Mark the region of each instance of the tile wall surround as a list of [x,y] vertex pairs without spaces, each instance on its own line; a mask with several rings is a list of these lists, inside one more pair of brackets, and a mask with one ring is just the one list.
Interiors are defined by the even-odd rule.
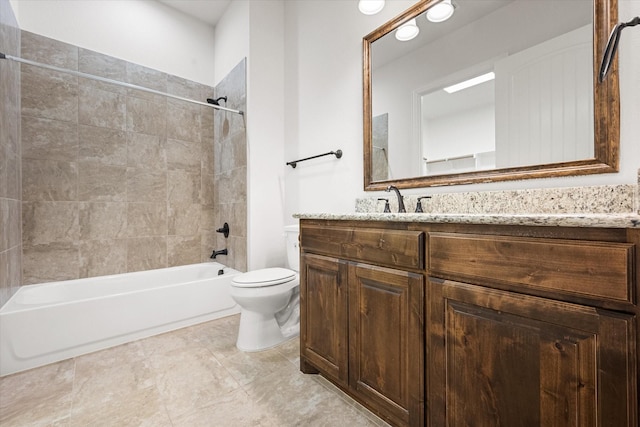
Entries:
[[[534,214],[625,214],[640,213],[640,184],[638,185],[611,185],[587,187],[577,187],[480,192],[430,194],[429,189],[425,189],[423,195],[430,195],[431,199],[422,200],[423,212],[428,213],[453,214],[511,214],[515,215]],[[394,194],[384,192],[384,195],[378,194],[374,197],[356,199],[356,213],[374,213],[383,211],[384,202],[376,200],[381,197],[389,199],[392,212],[397,212],[397,201]],[[415,212],[418,195],[405,195],[404,199],[407,212]]]
[[[22,135],[22,200],[23,284],[28,284],[145,270],[208,261],[217,236],[216,194],[214,154],[214,117],[222,115],[209,107],[27,65],[22,65],[21,117]],[[72,45],[23,31],[21,53],[23,58],[133,84],[191,99],[202,100],[215,95],[217,89]],[[239,251],[237,264],[246,265],[246,251]],[[237,197],[246,197],[246,189]],[[235,142],[245,138],[236,135]],[[230,264],[221,256],[221,263]]]
[[[221,228],[226,221],[229,225],[230,233],[227,239],[218,232],[209,247],[219,250],[227,248],[229,255],[219,257],[222,263],[241,271],[247,271],[247,159],[246,116],[218,110],[214,114],[213,184],[210,188],[214,188],[214,211],[216,228]],[[226,96],[228,102],[220,101],[222,106],[246,112],[246,59],[242,59],[215,88],[216,97]]]
[[[0,60],[0,307],[4,304],[18,288],[22,281],[22,248],[21,225],[22,194],[21,189],[21,172],[20,105],[20,64],[7,60]],[[19,56],[20,52],[20,30],[16,19],[8,0],[0,0],[0,52],[8,55]]]

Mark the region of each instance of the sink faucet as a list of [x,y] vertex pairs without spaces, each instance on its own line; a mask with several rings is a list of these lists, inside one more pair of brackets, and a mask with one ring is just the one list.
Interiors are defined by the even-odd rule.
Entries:
[[391,185],[387,187],[386,191],[389,192],[392,190],[394,190],[398,199],[398,212],[401,213],[405,213],[406,211],[403,200],[403,196],[401,195],[399,189],[395,186]]

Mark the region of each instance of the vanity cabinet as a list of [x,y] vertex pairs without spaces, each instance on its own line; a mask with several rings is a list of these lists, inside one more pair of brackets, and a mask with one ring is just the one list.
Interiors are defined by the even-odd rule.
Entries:
[[[537,230],[514,228],[514,235],[487,235],[480,233],[431,232],[428,237],[427,336],[427,410],[429,425],[468,426],[637,426],[638,407],[636,278],[635,271],[637,234],[629,242],[624,231],[586,230],[566,233],[570,238],[529,237],[520,235]],[[540,228],[539,233],[547,236],[557,234]]]
[[424,268],[424,233],[417,231],[306,226],[301,224],[301,370],[307,373],[320,373],[393,425],[423,425],[424,403],[424,274],[412,271]]
[[445,223],[358,221],[301,219],[301,370],[319,373],[394,426],[638,426],[639,383],[638,278],[640,229],[629,229]]

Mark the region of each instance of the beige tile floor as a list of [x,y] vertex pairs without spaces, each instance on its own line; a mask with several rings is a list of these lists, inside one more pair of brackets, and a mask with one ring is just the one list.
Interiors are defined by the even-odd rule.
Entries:
[[386,424],[318,376],[299,373],[299,340],[295,339],[269,350],[255,353],[242,353],[235,348],[235,338],[239,316],[235,315],[38,368],[0,378],[0,426],[209,426],[382,426]]

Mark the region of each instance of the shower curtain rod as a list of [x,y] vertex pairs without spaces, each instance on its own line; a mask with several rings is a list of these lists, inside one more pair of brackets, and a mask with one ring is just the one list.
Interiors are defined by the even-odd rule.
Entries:
[[65,73],[80,77],[86,78],[103,82],[117,85],[133,89],[164,96],[175,99],[213,108],[216,109],[238,114],[244,115],[243,111],[228,108],[204,102],[178,96],[152,89],[136,85],[94,75],[72,70],[41,63],[5,54],[0,52],[0,59],[6,59],[21,63],[35,66],[46,69]]

